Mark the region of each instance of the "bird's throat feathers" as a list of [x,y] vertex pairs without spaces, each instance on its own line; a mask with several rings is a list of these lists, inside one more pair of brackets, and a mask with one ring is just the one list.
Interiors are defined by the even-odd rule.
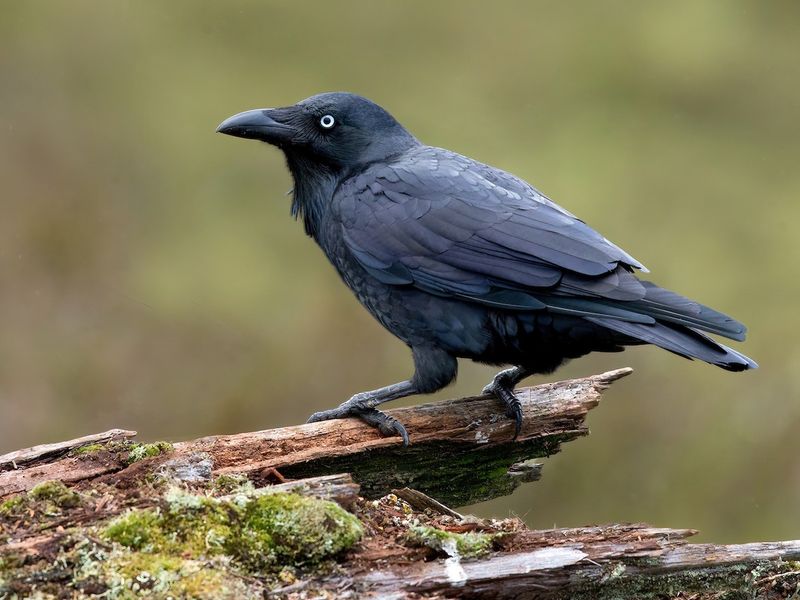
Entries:
[[321,226],[328,212],[333,194],[337,184],[338,178],[334,171],[321,167],[319,163],[314,164],[306,158],[286,152],[287,165],[293,177],[294,185],[292,196],[291,215],[297,219],[302,219],[306,233],[317,241]]

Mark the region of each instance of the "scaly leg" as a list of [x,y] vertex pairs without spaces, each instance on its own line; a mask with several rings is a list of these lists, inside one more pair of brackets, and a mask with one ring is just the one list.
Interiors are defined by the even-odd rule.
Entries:
[[374,427],[378,428],[383,435],[400,435],[406,447],[409,442],[408,434],[404,426],[399,421],[374,408],[380,404],[406,396],[420,393],[411,380],[401,382],[374,390],[356,394],[336,408],[315,413],[309,416],[308,423],[353,416],[358,417]]
[[522,422],[522,411],[520,401],[513,392],[517,384],[523,379],[534,373],[530,370],[520,366],[516,366],[499,372],[488,385],[483,388],[482,392],[485,394],[492,394],[502,401],[506,407],[506,415],[515,420],[515,430],[514,439],[516,439],[520,433]]
[[356,394],[336,408],[315,413],[306,422],[312,422],[356,416],[376,428],[384,435],[401,435],[405,447],[409,445],[408,433],[402,423],[375,408],[383,403],[411,395],[434,392],[446,386],[456,377],[457,363],[455,358],[436,348],[416,347],[412,349],[415,366],[415,373],[411,379],[374,390]]

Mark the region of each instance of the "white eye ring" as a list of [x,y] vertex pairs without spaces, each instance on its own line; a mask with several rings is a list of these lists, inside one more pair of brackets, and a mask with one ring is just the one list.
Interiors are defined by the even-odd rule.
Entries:
[[333,116],[326,114],[320,118],[319,122],[320,126],[326,129],[331,129],[335,124],[335,120]]

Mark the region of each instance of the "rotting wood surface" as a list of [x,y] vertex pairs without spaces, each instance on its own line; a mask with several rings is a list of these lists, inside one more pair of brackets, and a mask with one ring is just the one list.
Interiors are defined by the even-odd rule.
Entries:
[[[0,597],[89,598],[98,594],[113,597],[181,597],[183,581],[201,569],[208,583],[188,597],[210,600],[220,598],[350,598],[413,600],[446,598],[607,600],[625,598],[716,600],[723,598],[789,599],[800,593],[800,540],[737,545],[687,544],[694,530],[655,528],[641,523],[531,531],[519,519],[491,520],[461,515],[418,492],[404,492],[414,503],[410,504],[393,493],[374,501],[358,496],[359,488],[346,473],[255,488],[244,486],[231,495],[215,495],[220,503],[289,492],[337,501],[357,516],[363,527],[362,539],[328,566],[258,574],[242,570],[229,558],[194,556],[185,551],[176,556],[153,559],[148,547],[123,549],[103,535],[110,519],[139,510],[176,511],[168,505],[173,483],[122,489],[100,484],[82,494],[80,502],[60,507],[49,500],[44,508],[31,500],[16,524],[0,514],[0,537],[7,536],[0,548],[0,586]],[[187,484],[182,494],[205,499],[219,493],[220,478]],[[157,573],[164,588],[161,596],[138,584],[151,583]],[[169,565],[155,574],[131,565]],[[101,565],[87,569],[86,556],[100,556]],[[192,512],[194,503],[183,499],[184,510]]]
[[[175,597],[218,598],[369,598],[418,600],[423,598],[604,599],[634,598],[712,600],[723,598],[783,599],[800,597],[800,541],[724,545],[687,543],[694,531],[628,524],[531,531],[518,519],[486,520],[461,514],[446,505],[510,492],[519,481],[539,472],[528,460],[557,451],[560,443],[585,434],[584,418],[610,383],[631,371],[623,370],[521,390],[525,423],[519,441],[511,441],[513,425],[499,413],[496,401],[486,398],[462,399],[391,411],[408,425],[413,446],[404,449],[397,438],[381,438],[374,430],[353,419],[176,443],[143,445],[130,441],[133,432],[115,430],[62,443],[44,445],[0,457],[0,580],[0,598],[29,597],[158,597],[153,586],[160,585]],[[355,515],[364,529],[360,541],[314,569],[303,563],[259,573],[244,568],[221,547],[153,551],[149,546],[126,547],[108,536],[108,524],[126,515],[195,513],[204,502],[219,503],[215,518],[243,518],[239,508],[266,496],[289,493],[334,501]],[[500,465],[504,475],[488,484],[472,478]],[[159,579],[137,565],[157,564]],[[353,476],[335,468],[344,465],[353,467]]]
[[[387,411],[406,425],[412,444],[404,449],[399,437],[384,437],[357,419],[336,420],[241,434],[214,436],[174,444],[173,451],[129,465],[125,444],[106,446],[109,451],[76,453],[76,441],[53,445],[60,451],[41,454],[23,451],[12,454],[29,458],[22,464],[0,456],[0,497],[29,490],[41,482],[56,479],[69,483],[100,480],[122,485],[158,468],[184,472],[178,477],[185,480],[194,471],[210,470],[213,474],[245,473],[257,481],[276,469],[289,478],[296,479],[343,472],[351,473],[365,497],[377,498],[396,488],[412,487],[452,506],[461,506],[511,493],[520,483],[539,479],[541,466],[534,460],[559,452],[561,444],[587,434],[585,418],[589,410],[597,406],[602,392],[613,382],[631,373],[627,368],[583,378],[518,389],[523,411],[523,426],[517,441],[513,441],[513,422],[505,416],[497,399],[485,396],[449,400]],[[115,439],[129,437],[130,432],[114,432]]]

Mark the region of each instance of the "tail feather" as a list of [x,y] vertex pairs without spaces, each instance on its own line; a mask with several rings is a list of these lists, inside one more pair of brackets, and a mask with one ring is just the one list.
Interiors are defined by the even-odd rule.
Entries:
[[653,324],[644,324],[617,320],[612,318],[602,317],[585,316],[584,319],[646,343],[652,344],[689,359],[696,358],[730,371],[741,371],[758,367],[757,363],[748,357],[711,339],[698,331],[679,324],[657,322]]
[[745,340],[746,328],[743,324],[724,314],[668,290],[661,288],[650,282],[642,281],[645,291],[645,298],[626,304],[633,310],[637,310],[663,321],[686,326],[721,335],[730,339],[741,341]]

